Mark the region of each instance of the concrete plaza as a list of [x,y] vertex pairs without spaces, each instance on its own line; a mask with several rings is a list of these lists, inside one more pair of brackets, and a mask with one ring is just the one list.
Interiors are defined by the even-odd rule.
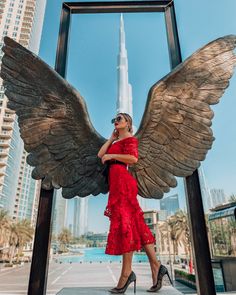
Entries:
[[[119,277],[121,268],[121,264],[117,262],[110,263],[106,262],[98,263],[99,262],[87,263],[64,263],[62,264],[51,262],[49,266],[47,289],[47,295],[64,294],[110,294],[107,290],[113,287],[117,284]],[[13,295],[18,294],[27,294],[27,289],[30,269],[30,265],[26,264],[23,266],[12,269],[1,271],[0,274],[0,294],[9,294]],[[133,269],[137,276],[137,288],[136,292],[139,294],[148,294],[145,290],[151,286],[152,284],[150,268],[148,263],[133,263]],[[169,282],[165,276],[163,287],[159,293],[160,294],[167,294],[174,295],[183,294],[171,287]],[[131,284],[127,290],[126,294],[130,294],[133,293],[133,284]]]
[[[110,294],[108,290],[116,285],[119,278],[121,268],[121,264],[116,262],[111,263],[105,262],[99,263],[95,262],[91,263],[64,263],[62,264],[51,262],[49,266],[47,289],[47,295],[74,295],[78,294],[87,295],[99,295]],[[27,294],[27,290],[30,268],[30,264],[26,264],[23,266],[14,268],[14,269],[0,271],[0,295],[9,295]],[[133,269],[137,277],[137,285],[136,294],[144,295],[151,294],[146,292],[146,291],[152,284],[150,268],[148,263],[133,263]],[[194,291],[176,282],[174,283],[174,287],[171,286],[166,275],[163,281],[163,287],[157,294],[164,295],[195,294]],[[125,294],[134,294],[133,284],[131,284]],[[228,293],[232,295],[236,293]]]

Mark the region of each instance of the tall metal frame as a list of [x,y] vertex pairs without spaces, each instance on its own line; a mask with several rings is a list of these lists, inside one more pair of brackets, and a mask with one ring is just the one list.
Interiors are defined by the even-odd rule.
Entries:
[[[69,40],[70,23],[72,14],[100,13],[149,12],[163,12],[165,16],[170,63],[172,69],[182,62],[180,46],[177,28],[174,5],[174,0],[165,0],[161,1],[130,1],[98,2],[64,2],[62,5],[57,51],[55,69],[64,79],[66,75],[68,46]],[[201,295],[216,295],[208,241],[201,193],[198,173],[197,169],[193,174],[185,179],[185,184],[187,199],[188,212],[190,223],[191,236],[194,252],[194,256],[197,278],[197,292]],[[35,235],[28,290],[28,294],[33,295],[42,295],[46,294],[47,279],[49,260],[50,242],[52,223],[52,214],[55,198],[53,190],[47,191],[41,188]]]

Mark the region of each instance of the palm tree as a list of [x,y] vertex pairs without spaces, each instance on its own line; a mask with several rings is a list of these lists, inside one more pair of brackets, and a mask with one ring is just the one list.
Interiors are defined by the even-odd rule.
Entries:
[[18,228],[17,223],[11,223],[10,226],[10,234],[8,244],[9,242],[9,252],[8,250],[9,263],[11,264],[13,259],[15,255],[15,252],[18,241]]
[[236,195],[235,194],[231,194],[233,195],[230,195],[229,200],[229,202],[236,202]]
[[32,241],[34,233],[34,230],[30,223],[31,222],[27,219],[24,219],[17,223],[18,229],[18,242],[16,246],[17,250],[18,248],[17,259],[17,263],[19,260],[20,254],[22,253],[24,246],[28,245],[26,244]]
[[168,230],[169,232],[171,241],[173,245],[174,263],[176,262],[176,255],[178,255],[178,248],[179,234],[179,230],[177,226],[176,225],[175,217],[173,214],[167,221]]
[[10,225],[10,234],[8,244],[9,242],[9,250],[8,254],[9,258],[9,263],[12,263],[12,261],[15,255],[16,250],[18,250],[17,253],[17,262],[19,261],[19,257],[23,250],[23,248],[27,243],[28,242],[32,241],[34,232],[34,230],[31,226],[29,220],[25,219],[22,220],[11,224]]
[[67,249],[66,250],[66,245],[70,243],[72,239],[72,235],[69,229],[65,228],[63,228],[61,233],[58,236],[58,240],[60,243],[62,247],[61,246],[62,250],[62,251],[66,251]]
[[9,238],[10,220],[8,213],[9,212],[3,209],[0,209],[0,246],[2,246],[6,243],[7,243]]
[[188,254],[190,263],[192,264],[192,260],[191,243],[190,236],[189,225],[187,215],[184,211],[180,210],[179,209],[174,215],[169,218],[168,222],[172,228],[172,233],[174,237],[176,248],[179,242],[180,243],[182,242],[185,248],[186,253]]

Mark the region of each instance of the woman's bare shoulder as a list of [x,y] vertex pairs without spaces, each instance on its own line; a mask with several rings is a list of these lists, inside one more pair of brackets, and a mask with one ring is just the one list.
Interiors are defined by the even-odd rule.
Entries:
[[123,143],[130,142],[138,142],[138,140],[135,136],[131,136],[123,139]]

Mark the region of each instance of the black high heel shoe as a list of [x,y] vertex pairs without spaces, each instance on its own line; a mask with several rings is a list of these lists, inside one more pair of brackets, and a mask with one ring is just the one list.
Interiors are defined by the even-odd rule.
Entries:
[[136,276],[134,272],[132,271],[127,280],[125,284],[122,288],[114,288],[109,290],[109,292],[114,294],[125,293],[125,292],[128,287],[130,283],[134,282],[134,293],[136,293]]
[[162,281],[165,274],[167,274],[168,277],[171,284],[172,286],[173,284],[173,283],[170,277],[169,273],[167,269],[164,265],[161,264],[158,272],[157,279],[157,283],[150,288],[151,289],[145,290],[148,292],[156,292],[161,289],[162,285]]

